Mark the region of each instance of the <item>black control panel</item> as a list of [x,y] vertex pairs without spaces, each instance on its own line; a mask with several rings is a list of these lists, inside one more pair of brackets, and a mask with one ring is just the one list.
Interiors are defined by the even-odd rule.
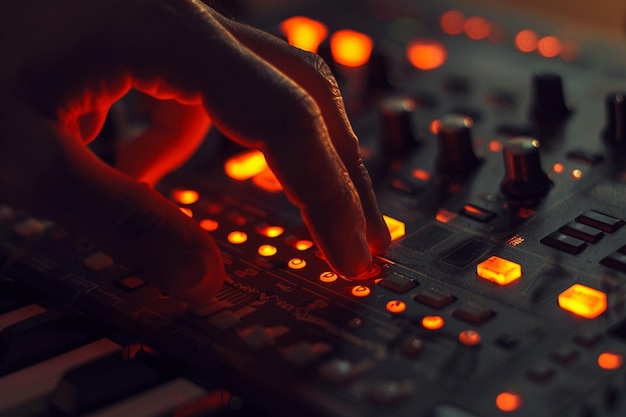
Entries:
[[[626,226],[626,46],[623,41],[582,31],[565,23],[527,19],[502,10],[482,9],[451,1],[343,1],[300,2],[251,19],[251,23],[279,36],[290,37],[296,29],[285,29],[284,22],[296,15],[326,27],[317,50],[334,69],[393,239],[389,252],[377,258],[369,279],[349,281],[331,271],[317,250],[297,213],[257,152],[237,148],[215,131],[189,164],[157,186],[214,237],[222,251],[229,280],[202,312],[167,297],[150,284],[150,277],[137,276],[88,243],[70,235],[56,225],[7,206],[0,207],[0,255],[6,299],[0,312],[6,315],[33,300],[53,307],[63,320],[61,336],[49,333],[53,353],[17,354],[19,335],[53,319],[4,327],[0,341],[0,382],[38,362],[106,336],[124,347],[141,342],[149,353],[141,364],[154,372],[153,385],[180,375],[208,392],[217,385],[230,393],[230,402],[213,413],[279,416],[392,417],[623,416],[626,411]],[[362,64],[351,66],[332,38],[346,29],[372,42]],[[0,415],[29,415],[23,405],[4,405],[0,399]],[[40,408],[72,416],[58,396]],[[153,364],[157,355],[170,366]]]

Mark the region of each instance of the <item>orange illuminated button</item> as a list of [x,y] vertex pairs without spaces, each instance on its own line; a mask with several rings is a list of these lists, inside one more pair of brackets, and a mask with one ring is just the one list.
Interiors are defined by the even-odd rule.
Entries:
[[447,48],[440,42],[435,40],[425,39],[415,39],[407,44],[405,53],[410,63],[416,68],[422,70],[432,70],[440,67],[447,61]]
[[267,244],[266,244],[259,246],[258,251],[259,255],[264,256],[272,256],[276,254],[277,253],[277,249],[275,246]]
[[386,308],[389,312],[397,314],[405,311],[407,306],[403,301],[399,300],[391,300],[386,304]]
[[340,64],[349,67],[358,67],[368,62],[373,48],[373,40],[367,35],[353,30],[346,29],[338,31],[333,34],[330,41],[331,47],[331,52],[334,60]]
[[303,16],[294,16],[283,21],[280,25],[280,29],[287,38],[287,39],[290,44],[307,51],[316,53],[320,43],[328,36],[328,29],[323,23]]
[[496,405],[498,409],[504,412],[512,412],[517,410],[521,407],[522,403],[522,399],[520,395],[514,393],[508,392],[501,392],[496,398]]
[[383,219],[386,224],[391,236],[391,240],[394,241],[404,236],[405,234],[405,224],[399,220],[390,217],[383,214]]
[[251,178],[267,169],[267,164],[264,156],[260,151],[254,150],[246,151],[233,156],[225,162],[224,169],[227,175],[231,178],[238,180],[245,180]]
[[430,330],[437,330],[441,329],[444,325],[445,323],[444,319],[440,316],[426,316],[422,319],[421,323],[424,328]]
[[247,241],[248,237],[246,233],[242,231],[234,231],[228,234],[228,241],[233,244],[239,244],[243,243]]
[[211,232],[209,231],[214,231],[218,229],[219,225],[220,224],[216,221],[212,219],[202,219],[199,223],[200,227],[205,230]]
[[172,191],[172,198],[178,203],[187,205],[192,204],[198,201],[199,197],[199,193],[197,191],[189,189],[176,189]]
[[297,270],[302,269],[306,267],[306,262],[304,259],[300,258],[293,258],[288,261],[288,267],[291,269]]
[[272,237],[277,237],[283,234],[284,232],[284,228],[280,226],[274,226],[263,224],[256,227],[256,231],[260,234],[267,237],[274,238]]
[[607,298],[604,292],[579,284],[575,284],[558,295],[558,305],[564,310],[585,318],[592,319],[597,317],[605,311],[607,307]]
[[479,344],[481,340],[481,337],[480,333],[474,330],[465,330],[460,333],[458,337],[460,342],[465,345],[468,346],[474,346]]
[[478,276],[486,280],[491,281],[503,286],[511,283],[522,277],[521,265],[497,256],[493,256],[477,265],[477,272]]
[[325,271],[327,272],[324,272],[319,275],[319,279],[323,282],[333,282],[337,280],[338,279],[338,275],[336,273],[329,271]]
[[597,361],[600,368],[607,370],[615,370],[620,368],[623,364],[624,356],[618,353],[606,352],[600,354]]
[[351,291],[353,296],[360,297],[364,297],[368,296],[371,292],[370,288],[362,285],[358,285],[353,287]]

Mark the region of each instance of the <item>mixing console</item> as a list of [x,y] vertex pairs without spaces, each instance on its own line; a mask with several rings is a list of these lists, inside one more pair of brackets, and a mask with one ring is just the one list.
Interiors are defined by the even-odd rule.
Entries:
[[441,0],[361,2],[344,0],[295,3],[256,17],[253,24],[298,43],[300,34],[321,29],[318,36],[305,36],[335,70],[393,239],[389,252],[376,259],[370,278],[352,282],[332,272],[318,252],[294,207],[288,202],[260,153],[236,148],[215,132],[188,165],[163,181],[158,187],[214,237],[223,253],[229,281],[204,310],[190,310],[103,253],[54,224],[7,206],[0,206],[0,263],[4,264],[0,296],[0,416],[64,415],[194,415],[494,417],[500,416],[593,417],[626,415],[626,226],[626,92],[626,46],[608,37],[580,31],[577,27]]

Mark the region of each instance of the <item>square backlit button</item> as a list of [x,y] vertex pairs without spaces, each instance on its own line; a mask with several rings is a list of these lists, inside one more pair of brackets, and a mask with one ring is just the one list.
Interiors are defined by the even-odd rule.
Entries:
[[511,283],[522,277],[521,265],[497,256],[491,256],[491,257],[477,265],[477,272],[478,276],[486,280],[491,281],[503,286]]
[[558,295],[558,305],[564,310],[585,318],[592,319],[597,317],[605,311],[607,307],[607,298],[604,292],[579,284],[575,284]]
[[146,285],[147,285],[147,281],[144,280],[134,275],[130,275],[115,282],[117,286],[129,292],[134,291]]

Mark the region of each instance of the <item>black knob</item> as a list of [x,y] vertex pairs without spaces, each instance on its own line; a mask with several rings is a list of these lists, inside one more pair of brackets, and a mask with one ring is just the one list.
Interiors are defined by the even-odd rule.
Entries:
[[532,100],[530,114],[532,120],[540,124],[552,124],[561,122],[572,112],[566,103],[562,80],[558,74],[548,72],[543,73],[538,73],[534,74],[532,82]]
[[388,75],[388,58],[386,54],[378,49],[374,49],[367,64],[367,68],[366,81],[368,90],[373,92],[389,90],[391,86]]
[[614,144],[620,146],[626,145],[626,93],[622,92],[616,92],[607,96],[605,102],[606,124],[603,134],[604,138]]
[[527,203],[536,203],[547,194],[552,184],[546,173],[544,171],[541,166],[539,151],[539,142],[535,139],[528,137],[520,137],[509,140],[504,146],[503,153],[505,168],[505,177],[501,184],[501,190],[512,200]]
[[480,164],[480,160],[476,156],[473,149],[471,134],[471,128],[473,125],[473,121],[470,117],[455,114],[446,116],[436,121],[435,125],[438,138],[438,155],[436,163],[437,169],[441,172],[447,174],[460,174],[470,172]]
[[412,116],[416,108],[416,102],[412,98],[404,96],[386,98],[379,104],[379,111],[381,127],[381,148],[384,158],[388,161],[394,160],[403,157],[414,148],[417,143],[413,128]]

